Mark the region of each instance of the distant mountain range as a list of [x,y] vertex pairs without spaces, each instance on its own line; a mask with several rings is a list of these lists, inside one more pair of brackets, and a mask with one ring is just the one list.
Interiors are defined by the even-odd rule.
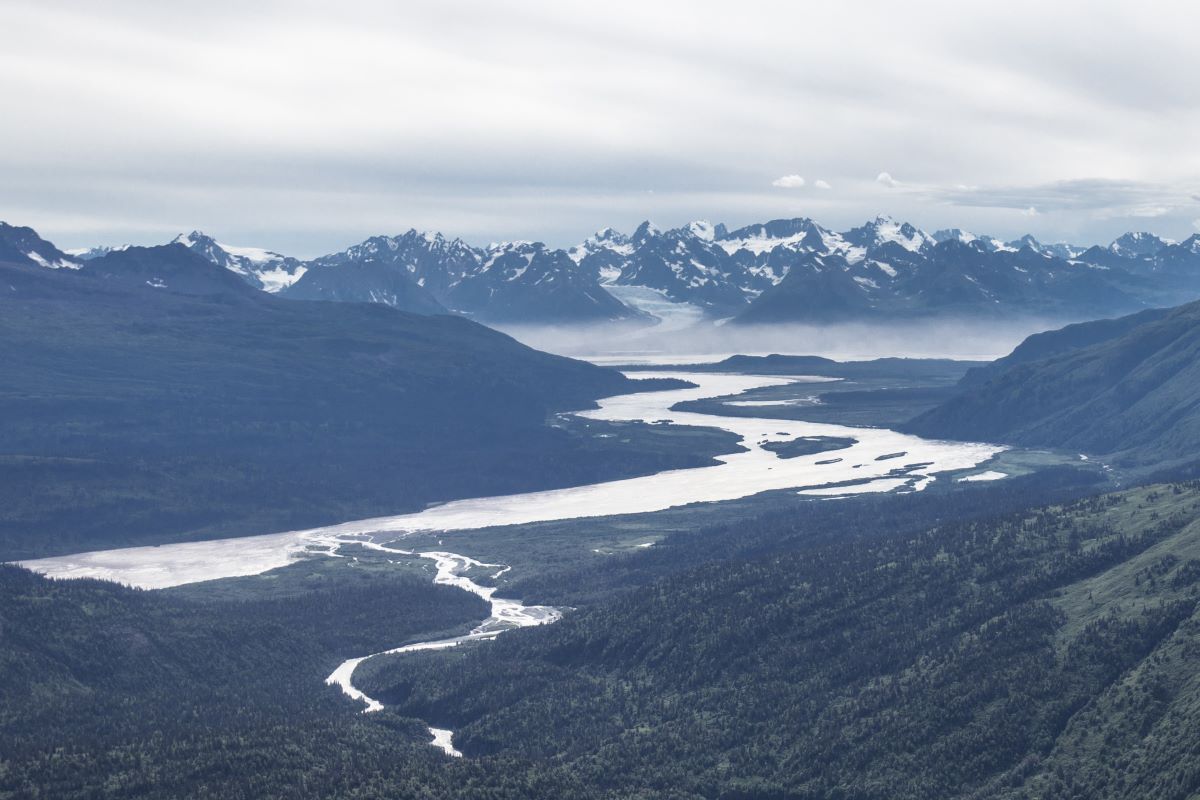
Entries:
[[[505,242],[482,248],[436,234],[411,230],[399,236],[376,236],[340,252],[305,261],[258,248],[230,246],[196,230],[173,240],[265,291],[296,299],[375,302],[422,314],[457,313],[486,322],[506,324],[558,324],[626,321],[647,324],[672,314],[749,324],[942,317],[997,317],[1030,315],[1068,321],[1174,304],[1200,297],[1200,234],[1177,244],[1145,232],[1126,233],[1107,246],[1044,244],[1028,235],[1009,242],[952,228],[928,233],[908,224],[881,217],[839,234],[807,218],[776,220],[735,229],[699,222],[664,231],[645,221],[629,236],[608,227],[566,251],[535,242]],[[0,259],[22,261],[50,268],[77,268],[113,254],[109,248],[61,252],[30,229],[0,224]]]

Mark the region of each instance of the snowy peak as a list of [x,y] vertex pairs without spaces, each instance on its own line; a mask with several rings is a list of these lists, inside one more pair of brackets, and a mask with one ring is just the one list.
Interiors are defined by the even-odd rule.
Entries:
[[588,239],[597,243],[610,244],[624,244],[628,243],[628,237],[611,227],[605,227],[594,234]]
[[729,254],[744,250],[756,256],[773,250],[778,247],[809,250],[829,250],[837,237],[807,218],[773,220],[765,223],[742,227],[718,237],[720,246]]
[[607,227],[598,231],[581,243],[570,248],[568,254],[575,263],[579,264],[589,257],[599,255],[607,262],[604,267],[610,271],[614,268],[613,263],[633,253],[633,247],[630,238],[610,227]]
[[1116,255],[1128,258],[1140,258],[1155,255],[1165,247],[1174,243],[1147,232],[1129,232],[1114,240],[1109,246],[1109,250]]
[[686,231],[691,235],[706,241],[714,241],[716,234],[715,229],[711,222],[703,220],[690,222],[686,227]]
[[[630,236],[605,227],[567,251],[535,241],[506,241],[481,249],[437,232],[412,229],[395,236],[374,236],[337,253],[303,262],[266,249],[225,244],[197,229],[177,236],[167,253],[126,253],[127,248],[98,248],[65,254],[29,229],[0,224],[0,260],[31,266],[77,269],[124,252],[127,258],[108,261],[106,269],[130,271],[143,259],[147,274],[138,277],[144,285],[176,291],[193,280],[187,269],[216,264],[224,276],[293,298],[382,303],[417,313],[443,313],[447,308],[487,322],[556,323],[645,318],[635,308],[667,305],[688,310],[689,317],[729,318],[756,307],[759,320],[941,313],[1025,313],[1097,316],[1200,295],[1200,234],[1176,245],[1147,232],[1129,232],[1108,245],[1084,249],[1068,244],[1044,244],[1030,234],[1009,243],[954,227],[930,233],[883,215],[844,233],[833,232],[807,217],[771,220],[730,230],[701,219],[664,231],[647,220]],[[149,269],[151,263],[182,258],[170,275]]]
[[490,244],[487,250],[486,256],[482,264],[481,272],[488,272],[494,269],[509,269],[519,261],[523,260],[526,267],[531,263],[535,257],[547,250],[543,243],[523,240],[516,240]]
[[[547,247],[543,242],[511,241],[491,245],[485,253],[479,270],[464,277],[449,288],[446,297],[448,307],[493,322],[534,322],[560,324],[566,322],[591,322],[634,318],[641,315],[620,301],[600,285],[598,271],[587,262],[597,254],[590,252],[577,260],[573,257],[587,244],[576,247],[574,253]],[[620,246],[621,237],[614,232],[602,232],[596,237]],[[609,252],[598,240],[590,243],[600,254]]]
[[716,238],[723,230],[705,221],[699,221],[664,232],[645,221],[631,237],[632,253],[617,261],[598,264],[603,282],[653,289],[675,303],[686,303],[718,313],[731,313],[743,307],[753,290],[748,286],[742,267],[731,260]]
[[179,235],[170,243],[183,245],[213,263],[241,276],[251,285],[271,293],[278,293],[295,283],[307,269],[300,261],[266,249],[225,244],[198,230],[194,230],[189,233]]
[[647,220],[640,224],[630,238],[631,243],[635,245],[639,245],[650,239],[661,236],[663,232],[655,225],[651,221]]
[[842,234],[843,238],[853,245],[865,248],[869,251],[891,243],[895,244],[913,253],[917,253],[936,244],[934,238],[907,222],[899,223],[887,216],[879,216],[863,225]]
[[128,249],[131,245],[108,246],[99,246],[83,248],[75,248],[64,250],[66,254],[78,260],[84,262],[105,256],[114,252],[119,252]]
[[191,233],[182,233],[176,236],[171,242],[181,244],[192,249],[199,247],[213,247],[217,246],[215,239],[202,232],[194,229]]
[[81,261],[57,249],[54,245],[40,237],[32,228],[13,226],[5,222],[0,222],[0,261],[36,266],[51,269],[80,269]]
[[181,241],[176,240],[167,244],[149,247],[132,246],[116,250],[87,262],[81,267],[84,273],[140,290],[147,288],[185,294],[206,295],[231,295],[250,299],[261,298],[261,294],[243,277],[213,262],[197,250],[190,248]]
[[444,257],[457,257],[469,260],[477,259],[478,253],[459,238],[449,239],[439,232],[419,231],[410,228],[406,233],[394,236],[374,236],[341,252],[323,257],[317,261],[339,261],[344,262],[378,260],[386,261],[405,260],[410,262],[422,255],[432,254]]
[[479,275],[506,282],[522,281],[540,283],[570,282],[575,280],[580,271],[565,250],[548,248],[543,242],[512,241],[492,245],[488,250]]
[[934,232],[932,237],[936,243],[941,243],[945,241],[954,240],[966,243],[973,242],[979,238],[974,234],[959,228],[950,228],[948,229],[941,229]]
[[1042,255],[1067,260],[1073,259],[1085,252],[1086,248],[1064,243],[1043,243],[1029,233],[1020,238],[1009,242],[1005,245],[998,248],[1002,250],[1007,249],[1019,251],[1026,248]]

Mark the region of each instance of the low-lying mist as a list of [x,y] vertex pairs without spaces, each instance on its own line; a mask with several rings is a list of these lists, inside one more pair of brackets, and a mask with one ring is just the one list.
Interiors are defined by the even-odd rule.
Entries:
[[991,360],[1005,355],[1030,334],[1063,326],[1064,322],[1027,318],[1006,320],[939,320],[878,323],[794,324],[759,326],[737,326],[705,322],[683,329],[663,330],[658,326],[637,326],[626,323],[568,326],[505,326],[502,330],[522,342],[540,350],[605,363],[700,363],[714,361],[735,354],[763,355],[773,353],[822,356],[838,360],[859,360],[886,357],[952,358],[966,360]]

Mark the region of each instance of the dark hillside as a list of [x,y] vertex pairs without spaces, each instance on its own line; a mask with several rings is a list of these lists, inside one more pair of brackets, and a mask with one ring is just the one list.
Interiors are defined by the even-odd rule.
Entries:
[[634,384],[615,371],[533,350],[504,335],[459,317],[410,315],[382,305],[294,301],[267,295],[180,245],[125,250],[90,262],[80,271],[0,264],[0,453],[0,558],[16,558],[203,536],[259,533],[421,508],[431,501],[584,483],[693,463],[694,455],[666,457],[637,443],[579,447],[568,432],[544,424],[554,411],[591,406],[598,397],[629,391]]

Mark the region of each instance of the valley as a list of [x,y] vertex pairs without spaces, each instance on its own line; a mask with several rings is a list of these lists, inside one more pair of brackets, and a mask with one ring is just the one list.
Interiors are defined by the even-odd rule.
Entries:
[[[699,503],[717,503],[784,489],[812,496],[846,496],[866,492],[925,489],[939,473],[968,471],[1003,450],[995,445],[929,441],[880,428],[859,428],[748,416],[720,416],[673,410],[678,405],[713,397],[734,397],[766,387],[791,387],[793,391],[830,380],[819,376],[761,376],[711,373],[663,372],[637,374],[643,378],[684,382],[689,388],[634,393],[602,399],[597,410],[576,412],[585,419],[697,428],[714,427],[736,435],[740,451],[715,457],[719,464],[601,483],[520,494],[451,501],[415,513],[367,519],[298,531],[147,547],[106,550],[22,561],[25,566],[56,578],[103,578],[145,588],[162,588],[196,581],[251,574],[283,566],[296,556],[311,552],[333,553],[342,544],[357,537],[468,530],[602,516],[642,514]],[[838,449],[839,461],[820,457],[824,454],[782,458],[766,446],[811,436],[840,437],[845,446]]]
[[[317,760],[352,752],[394,791],[405,779],[441,796],[454,796],[462,779],[488,786],[497,764],[565,791],[586,752],[602,753],[581,796],[618,797],[637,784],[676,781],[698,797],[730,781],[704,766],[694,737],[708,730],[640,692],[682,697],[726,721],[717,727],[755,747],[765,734],[747,713],[765,714],[780,679],[775,666],[739,667],[765,683],[757,695],[725,680],[729,672],[711,652],[700,672],[679,654],[694,647],[757,653],[760,646],[728,634],[756,614],[728,607],[732,597],[751,596],[766,620],[752,629],[765,642],[777,642],[777,624],[799,625],[783,574],[794,572],[807,594],[857,568],[894,557],[927,534],[948,548],[960,534],[921,533],[941,525],[1007,525],[1005,514],[1025,515],[1031,503],[1072,503],[1114,486],[1119,476],[1103,463],[1071,452],[922,438],[886,427],[948,398],[977,363],[916,359],[840,362],[807,357],[740,358],[682,366],[662,357],[624,369],[633,391],[599,398],[594,409],[550,413],[548,422],[588,441],[659,436],[682,450],[713,447],[711,462],[578,486],[448,501],[408,513],[278,533],[103,550],[24,561],[24,565],[55,580],[44,585],[114,593],[106,606],[142,599],[170,616],[192,614],[199,632],[231,608],[251,627],[307,610],[321,597],[361,604],[394,586],[423,587],[460,598],[435,615],[418,601],[367,622],[343,609],[324,619],[338,630],[286,670],[274,661],[295,648],[280,645],[278,655],[233,646],[247,666],[221,665],[225,681],[247,667],[259,676],[200,716],[189,750],[159,751],[134,718],[110,716],[121,737],[111,747],[135,746],[155,763],[212,758],[219,731],[237,730],[251,752],[274,752],[277,737]],[[1125,554],[1106,533],[1097,565],[1119,563],[1164,540],[1149,532],[1157,514],[1190,514],[1190,488],[1115,505],[1132,513],[1111,523],[1142,539]],[[782,787],[804,773],[780,766],[750,766],[745,751],[721,747],[746,785]],[[608,669],[626,670],[616,655],[630,638],[669,649],[639,661],[635,689],[618,689]],[[23,637],[19,657],[92,687],[88,673]],[[1139,633],[1138,654],[1162,639],[1184,612],[1156,601],[1143,605],[1156,621]],[[55,765],[27,757],[21,769],[85,789],[95,765],[68,779]],[[693,779],[651,764],[663,746],[680,749],[674,764],[695,763]],[[103,704],[142,704],[127,688],[93,686]],[[1048,611],[1015,622],[1041,638],[1058,629]],[[169,787],[220,786],[221,778],[182,771]],[[1095,609],[1070,628],[1072,636],[1093,636],[1104,612]],[[664,620],[648,627],[638,603],[662,596]],[[696,696],[658,672],[659,662],[692,677]],[[285,700],[260,682],[285,672],[294,695]],[[256,708],[254,721],[230,722],[226,703]],[[1052,563],[1068,540],[1060,532],[1039,545]],[[346,788],[346,777],[307,772],[321,786]],[[378,761],[383,752],[401,753],[402,774]],[[738,698],[736,708],[703,700],[712,691]],[[874,590],[856,577],[860,602],[870,609]],[[998,596],[975,620],[1000,612],[1009,595]],[[167,649],[176,635],[169,627],[149,635]],[[1060,678],[1046,672],[1029,691],[1044,692]],[[82,764],[92,764],[91,745],[70,746]],[[907,577],[877,588],[901,598]],[[196,684],[191,676],[177,690],[163,686],[150,696],[162,697]],[[950,633],[918,635],[917,649]],[[970,765],[948,780],[977,780]],[[537,729],[539,718],[556,732],[549,741]],[[880,648],[892,639],[861,629]],[[1109,514],[1083,503],[1073,514]],[[561,702],[578,726],[551,710]],[[956,736],[976,736],[970,719]],[[96,625],[71,623],[77,637]],[[272,636],[291,635],[286,621]],[[1103,682],[1079,691],[1104,692]]]
[[1200,800],[1200,63],[1198,3],[704,2],[143,3],[0,2],[3,120],[0,143],[0,800]]
[[[947,473],[955,480],[1008,476],[978,468],[1004,451],[992,445],[932,442],[878,428],[676,410],[711,400],[744,410],[760,408],[741,397],[769,390],[788,408],[786,395],[808,398],[807,392],[845,380],[829,375],[750,375],[718,370],[707,372],[630,372],[646,381],[683,387],[620,395],[600,400],[599,408],[570,416],[613,424],[649,424],[653,428],[718,429],[736,437],[738,452],[717,456],[718,464],[572,488],[449,502],[413,514],[369,519],[302,531],[92,552],[24,561],[21,565],[54,579],[98,578],[145,589],[203,587],[197,597],[221,597],[226,583],[270,578],[274,572],[295,572],[305,561],[333,558],[412,572],[412,561],[425,559],[437,565],[432,583],[464,591],[488,601],[491,613],[468,632],[400,644],[348,657],[325,679],[368,712],[383,711],[385,704],[358,686],[356,674],[374,675],[375,663],[494,639],[510,631],[559,621],[565,609],[497,596],[511,580],[536,580],[563,568],[576,568],[591,559],[653,547],[666,528],[658,513],[678,508],[688,527],[729,514],[731,500],[758,514],[770,507],[882,492],[919,492]],[[619,547],[587,547],[579,529],[624,526],[637,519],[658,535],[630,540],[622,533]],[[904,370],[915,384],[935,383],[951,372],[961,375],[969,365],[939,362],[935,371],[916,361]],[[485,562],[444,548],[496,551],[496,540],[517,545],[504,562]],[[434,746],[457,757],[453,728],[428,725]],[[550,547],[550,564],[530,558],[529,542],[534,536]],[[557,522],[566,534],[556,542],[548,541],[540,529]],[[895,377],[895,364],[873,367]],[[869,375],[871,366],[856,370]]]

